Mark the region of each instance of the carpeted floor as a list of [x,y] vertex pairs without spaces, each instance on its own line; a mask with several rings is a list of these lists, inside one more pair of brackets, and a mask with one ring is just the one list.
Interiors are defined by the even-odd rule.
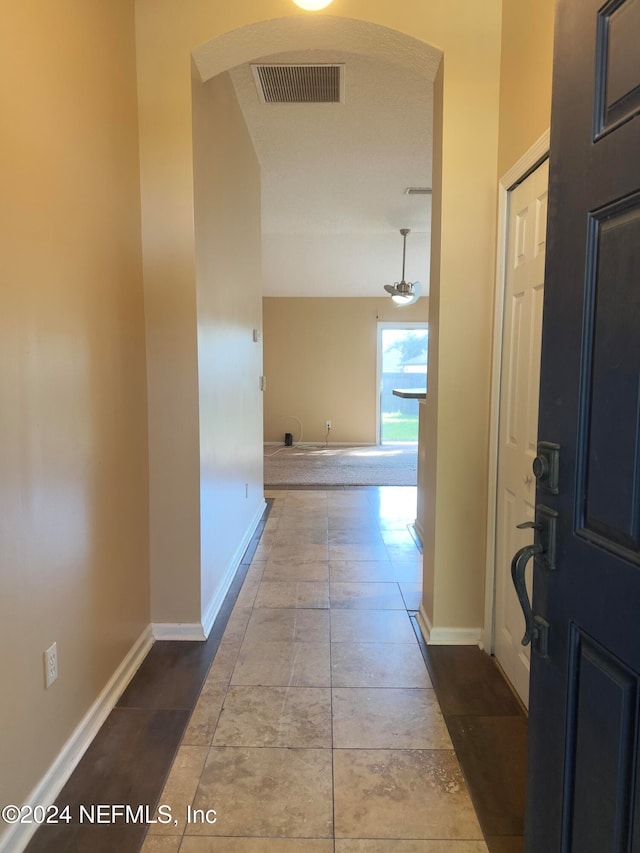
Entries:
[[265,447],[264,476],[265,487],[281,486],[374,485],[415,486],[417,479],[417,445],[399,445],[367,446],[340,446]]

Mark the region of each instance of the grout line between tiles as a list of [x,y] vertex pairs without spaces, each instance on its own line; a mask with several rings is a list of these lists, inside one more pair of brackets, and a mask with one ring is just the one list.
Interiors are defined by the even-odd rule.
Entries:
[[[336,748],[334,744],[334,728],[333,705],[333,678],[332,663],[333,641],[331,623],[331,616],[329,616],[329,657],[330,677],[329,681],[330,699],[330,712],[331,734],[331,748],[332,752],[331,759],[331,773],[332,795],[332,817],[334,830],[332,839],[334,852],[335,853],[337,839],[335,829],[336,831],[336,823],[335,825],[336,818],[335,773],[334,757]],[[218,714],[218,715],[211,739],[211,742],[209,746],[208,755],[210,754],[212,749],[214,749],[213,742],[220,719],[220,715],[224,706],[224,700],[218,713]],[[256,609],[255,606],[255,597],[254,600],[250,607],[251,614],[243,632],[241,643],[245,640],[252,615]],[[404,613],[405,611],[415,631],[415,624],[412,615],[416,611],[410,611],[405,607]],[[439,748],[441,749],[421,750],[419,751],[440,752],[452,752],[452,748]],[[225,699],[230,688],[231,680],[233,676],[233,669],[227,683],[225,693]],[[280,836],[255,836],[251,835],[246,837],[256,838],[269,837],[282,837]],[[200,787],[200,779],[192,803],[194,802]],[[180,843],[180,848],[182,848],[183,841],[185,837],[183,830]],[[275,747],[269,746],[264,746],[256,748],[260,749],[270,749]],[[236,594],[236,599],[242,588],[242,584],[241,583]],[[293,608],[296,609],[317,610],[319,608]],[[420,647],[419,637],[416,634],[415,640]],[[430,676],[429,667],[425,658],[425,665]],[[408,689],[423,690],[429,688],[406,688]],[[329,600],[329,615],[331,612],[331,603]],[[360,749],[374,749],[376,748],[360,747]],[[413,645],[413,641],[410,643],[406,643],[402,645]],[[395,581],[399,589],[400,587],[399,581]],[[294,747],[293,749],[300,748],[298,749],[303,749],[306,747]],[[234,664],[234,670],[237,663],[237,658]],[[479,840],[476,838],[471,838],[468,840]],[[440,839],[430,839],[437,842]],[[246,575],[249,565],[247,565],[247,569],[244,574]],[[220,641],[224,638],[221,634]],[[375,641],[375,645],[381,641]],[[224,836],[217,836],[218,838],[222,838]],[[402,596],[402,591],[400,588],[400,593]],[[386,688],[376,688],[384,690]],[[320,608],[319,610],[323,610],[325,608]],[[212,661],[212,665],[215,659],[215,657]],[[228,836],[232,838],[236,836]],[[284,837],[291,837],[289,836],[281,836]],[[243,576],[243,583],[245,578]]]

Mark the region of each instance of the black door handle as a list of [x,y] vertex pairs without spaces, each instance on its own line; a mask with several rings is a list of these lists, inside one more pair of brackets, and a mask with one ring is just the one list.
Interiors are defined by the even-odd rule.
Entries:
[[548,657],[548,624],[542,617],[534,615],[527,591],[525,580],[525,570],[530,559],[536,555],[543,553],[544,549],[539,543],[522,547],[514,556],[511,566],[511,576],[525,620],[525,632],[521,642],[523,647],[532,642],[543,657]]

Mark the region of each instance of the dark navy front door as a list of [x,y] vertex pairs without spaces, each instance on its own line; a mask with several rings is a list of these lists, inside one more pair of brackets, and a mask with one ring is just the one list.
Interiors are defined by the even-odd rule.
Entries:
[[538,438],[558,461],[557,478],[547,463],[538,465],[538,521],[555,519],[555,568],[544,555],[535,558],[533,613],[542,619],[542,634],[534,641],[531,664],[529,771],[525,850],[529,853],[640,853],[639,707],[640,697],[640,0],[558,0],[551,133],[550,182]]

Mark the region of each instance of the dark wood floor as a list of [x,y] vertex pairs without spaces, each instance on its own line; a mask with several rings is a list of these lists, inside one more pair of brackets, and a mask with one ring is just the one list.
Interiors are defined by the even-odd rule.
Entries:
[[414,625],[427,667],[455,749],[468,785],[490,853],[522,853],[523,847],[527,734],[527,721],[523,708],[511,690],[494,659],[476,647],[466,646],[426,646],[414,619]]
[[[158,801],[179,744],[218,646],[263,530],[268,510],[247,551],[207,642],[156,642],[56,801],[60,809],[68,804],[72,815],[78,815],[80,805],[117,804],[148,805],[151,813]],[[475,647],[426,646],[416,626],[416,634],[491,853],[522,853],[527,722],[522,708],[510,690],[494,660]],[[79,824],[76,819],[71,825],[61,824],[41,827],[26,849],[30,853],[138,853],[147,830],[145,823]]]
[[147,805],[152,816],[157,804],[183,734],[219,645],[228,620],[258,544],[270,509],[270,502],[248,548],[206,642],[164,641],[156,642],[56,800],[56,805],[61,809],[68,805],[74,819],[72,824],[46,825],[40,828],[26,848],[27,853],[133,853],[141,848],[147,829],[146,823],[78,824],[80,804],[86,808],[102,804]]

